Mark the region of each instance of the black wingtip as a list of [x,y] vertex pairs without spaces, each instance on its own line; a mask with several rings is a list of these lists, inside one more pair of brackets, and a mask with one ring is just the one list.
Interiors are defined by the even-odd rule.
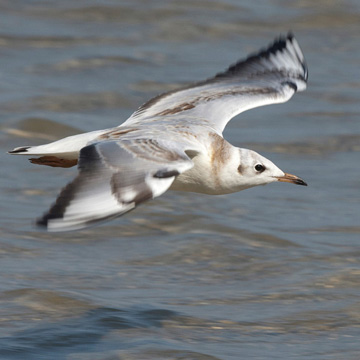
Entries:
[[8,151],[8,154],[14,154],[18,153],[27,152],[27,150],[31,147],[29,146],[25,146],[23,147],[18,147],[12,150]]
[[[237,62],[229,67],[226,71],[217,74],[214,79],[217,79],[232,76],[239,74],[247,69],[251,71],[252,64],[256,64],[262,58],[269,59],[271,55],[275,55],[288,47],[290,42],[291,46],[294,46],[294,42],[296,42],[293,32],[290,30],[286,35],[282,35],[278,36],[275,40],[266,47],[263,48],[258,51],[251,54],[246,58]],[[298,57],[298,61],[302,64],[304,75],[305,82],[307,78],[307,69],[305,61],[303,58]]]
[[287,41],[293,42],[294,38],[294,34],[290,31],[285,35],[280,35],[267,47],[259,51],[261,52],[254,53],[247,58],[249,59],[255,57],[267,57],[271,54],[274,54],[282,50],[287,47]]
[[44,213],[42,217],[38,218],[35,223],[37,227],[44,228],[42,229],[49,230],[49,224],[52,220],[61,219],[63,218],[65,213],[66,209],[72,200],[75,193],[78,189],[80,181],[79,180],[79,176],[69,183],[62,189],[55,202],[46,213]]
[[48,225],[49,218],[46,215],[40,218],[36,219],[35,223],[36,227],[41,228],[45,230],[47,229]]

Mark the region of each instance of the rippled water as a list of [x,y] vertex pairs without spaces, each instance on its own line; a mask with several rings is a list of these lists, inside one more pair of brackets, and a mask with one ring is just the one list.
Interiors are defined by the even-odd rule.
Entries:
[[[0,359],[203,359],[359,359],[360,349],[359,153],[360,149],[359,100],[360,93],[359,64],[360,5],[357,0],[286,1],[282,0],[260,1],[211,0],[189,1],[23,1],[0,2],[0,97],[1,195],[0,252],[1,270],[0,293]],[[286,33],[290,28],[294,31],[306,56],[310,71],[309,88],[286,104],[261,108],[245,113],[230,123],[224,135],[234,145],[253,148],[271,159],[284,170],[302,176],[310,185],[306,188],[277,183],[222,197],[170,193],[107,225],[74,233],[50,234],[39,231],[31,224],[52,202],[60,188],[75,175],[77,169],[57,169],[33,166],[23,158],[5,155],[6,151],[16,146],[39,144],[71,134],[114,126],[124,120],[141,104],[152,96],[182,84],[212,76],[245,55],[267,44],[280,33]]]

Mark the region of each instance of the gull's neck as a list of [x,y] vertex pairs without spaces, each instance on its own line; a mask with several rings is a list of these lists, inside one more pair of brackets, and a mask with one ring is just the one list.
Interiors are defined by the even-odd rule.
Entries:
[[207,143],[206,152],[200,153],[193,157],[194,167],[179,175],[170,188],[172,190],[194,192],[216,195],[217,194],[224,194],[236,191],[227,180],[231,178],[231,174],[227,171],[229,162],[233,161],[236,151],[236,149],[219,135],[211,131],[208,136]]

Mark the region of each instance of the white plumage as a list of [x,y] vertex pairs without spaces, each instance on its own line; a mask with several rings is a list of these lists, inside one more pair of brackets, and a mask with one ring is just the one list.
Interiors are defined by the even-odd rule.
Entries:
[[80,229],[102,220],[113,218],[127,212],[146,200],[159,196],[169,189],[214,194],[225,194],[276,181],[283,181],[303,185],[307,184],[296,176],[285,173],[269,160],[251,150],[236,148],[223,139],[222,133],[227,123],[235,116],[242,112],[255,107],[288,101],[294,93],[306,89],[307,69],[303,55],[295,38],[290,33],[287,37],[278,39],[268,48],[237,63],[224,72],[204,81],[157,96],[140,107],[131,117],[118,127],[76,135],[41,146],[15,148],[10,154],[26,155],[39,157],[30,159],[33,163],[54,166],[70,167],[78,163],[79,175],[62,190],[56,202],[37,223],[52,231]]

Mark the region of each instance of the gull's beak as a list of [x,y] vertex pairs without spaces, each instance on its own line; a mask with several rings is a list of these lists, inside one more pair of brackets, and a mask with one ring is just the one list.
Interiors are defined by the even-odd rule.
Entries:
[[294,175],[288,173],[284,173],[284,176],[280,176],[276,177],[280,182],[285,182],[294,183],[292,184],[307,186],[307,184],[305,181],[298,177]]

